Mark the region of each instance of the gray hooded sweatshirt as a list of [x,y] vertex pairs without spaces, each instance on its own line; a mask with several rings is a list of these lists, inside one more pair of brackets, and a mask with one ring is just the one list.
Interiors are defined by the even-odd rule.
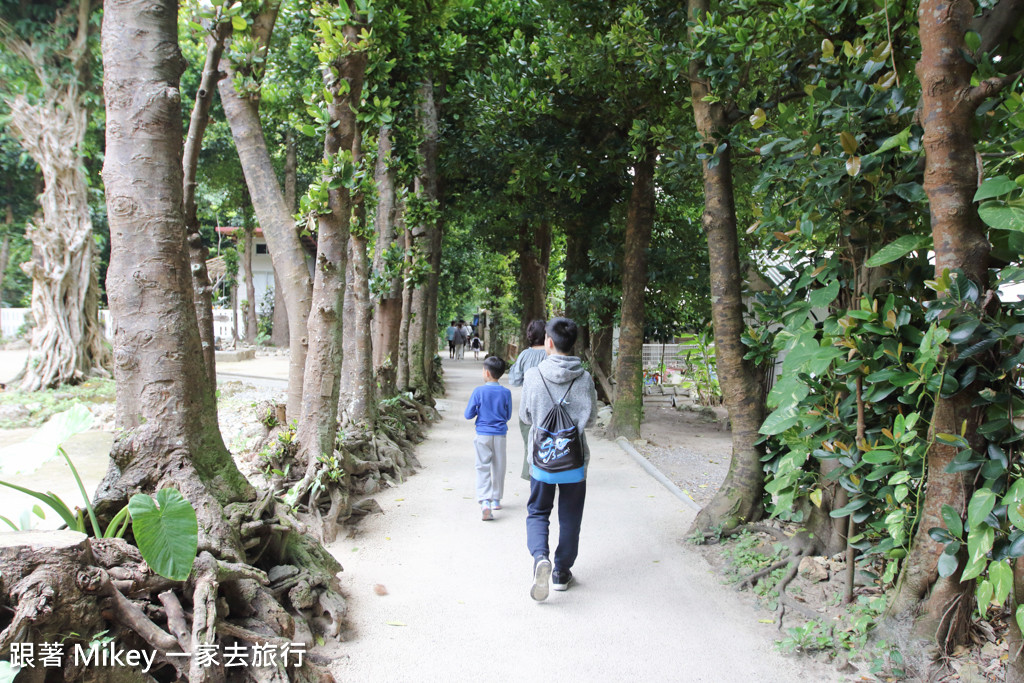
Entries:
[[[520,421],[534,426],[542,420],[553,406],[552,397],[557,401],[565,395],[564,407],[580,431],[584,454],[584,477],[590,454],[584,429],[592,426],[596,419],[596,389],[591,375],[583,369],[580,359],[574,356],[550,355],[535,368],[529,369],[525,372],[519,410]],[[531,428],[527,450],[528,456],[531,460],[531,471],[536,475],[536,469],[532,468],[533,432]],[[576,380],[567,394],[566,392],[572,380]],[[547,384],[547,390],[542,382],[541,375]]]

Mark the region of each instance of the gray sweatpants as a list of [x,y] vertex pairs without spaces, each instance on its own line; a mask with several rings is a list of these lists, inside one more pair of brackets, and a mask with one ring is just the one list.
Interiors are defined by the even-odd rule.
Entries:
[[506,455],[506,435],[486,435],[476,434],[474,441],[476,456],[476,485],[477,499],[480,503],[491,500],[498,500],[502,499],[507,460]]

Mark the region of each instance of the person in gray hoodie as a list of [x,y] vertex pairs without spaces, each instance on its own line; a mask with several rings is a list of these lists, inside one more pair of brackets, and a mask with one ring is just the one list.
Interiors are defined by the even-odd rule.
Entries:
[[[578,357],[570,355],[578,337],[578,327],[571,319],[558,317],[547,322],[544,344],[548,357],[534,368],[527,370],[524,377],[519,413],[520,420],[534,426],[530,431],[527,452],[530,459],[530,492],[527,521],[527,541],[529,550],[534,559],[534,582],[530,592],[532,598],[539,601],[547,599],[550,579],[552,589],[561,591],[567,589],[573,578],[571,570],[578,555],[579,536],[586,491],[586,475],[590,455],[585,433],[586,428],[592,426],[596,418],[596,389],[591,375],[584,370]],[[579,431],[584,457],[583,467],[554,473],[539,469],[532,463],[533,441],[537,426],[553,407],[555,399],[560,401]],[[554,567],[549,559],[549,519],[558,493],[559,542],[555,552]]]
[[[544,320],[534,320],[527,325],[526,336],[529,347],[521,351],[509,371],[508,381],[511,386],[519,387],[523,386],[526,371],[537,366],[548,357],[544,346],[546,334],[545,330],[546,324]],[[521,479],[530,481],[529,464],[529,432],[532,425],[520,420],[520,429],[524,444],[524,460],[521,475]]]

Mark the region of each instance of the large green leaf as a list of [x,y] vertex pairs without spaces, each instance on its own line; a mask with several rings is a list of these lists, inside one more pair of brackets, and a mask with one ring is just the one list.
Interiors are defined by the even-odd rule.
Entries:
[[1006,175],[1002,175],[986,179],[978,189],[972,201],[979,201],[1007,194],[1020,188],[1016,183]]
[[8,661],[0,661],[0,683],[12,683],[22,669],[13,667]]
[[783,432],[799,423],[801,416],[794,406],[783,406],[770,414],[763,423],[759,431],[761,434],[770,435],[775,435]]
[[943,504],[941,510],[942,517],[948,531],[955,537],[960,538],[963,533],[962,521],[959,514],[953,507],[947,504]]
[[974,493],[968,506],[968,528],[973,528],[982,523],[995,506],[996,500],[996,494],[989,488],[981,488]]
[[928,248],[931,244],[930,236],[904,235],[883,247],[866,261],[867,267],[877,267],[898,260],[913,251]]
[[30,472],[57,455],[59,447],[72,436],[89,430],[93,423],[93,415],[82,403],[76,403],[70,409],[54,415],[37,431],[25,441],[0,449],[0,475],[12,475]]
[[998,201],[987,201],[980,205],[978,211],[979,216],[989,227],[1006,230],[1024,231],[1024,208],[1008,205]]
[[189,576],[198,547],[198,524],[194,508],[176,489],[169,488],[158,491],[155,498],[145,494],[136,494],[130,500],[128,505],[132,520],[132,527],[136,542],[143,557],[155,573],[167,578],[182,581]]
[[1001,604],[1005,601],[1009,594],[1013,584],[1013,572],[1008,563],[1004,562],[994,562],[989,565],[989,577],[994,589],[994,599],[997,603]]
[[838,280],[833,280],[823,288],[812,291],[809,296],[809,301],[812,307],[817,308],[824,308],[833,302],[839,294],[840,284]]

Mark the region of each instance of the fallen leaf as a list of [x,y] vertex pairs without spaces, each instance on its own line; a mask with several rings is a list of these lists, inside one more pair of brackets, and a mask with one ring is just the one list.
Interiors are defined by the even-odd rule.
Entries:
[[391,539],[391,537],[385,537],[385,541],[386,540],[390,541]]
[[384,596],[389,594],[385,586],[381,584],[375,584],[373,588],[374,592],[379,596]]
[[773,619],[761,619],[760,618],[759,623],[768,624],[773,624],[775,623]]
[[358,547],[354,547],[350,550],[353,552],[354,552],[358,551]]
[[403,627],[407,625],[406,624],[402,622],[396,621],[388,621],[387,620],[386,625],[393,626],[399,626]]
[[404,498],[399,498],[395,499],[395,502],[400,502],[404,501]]

